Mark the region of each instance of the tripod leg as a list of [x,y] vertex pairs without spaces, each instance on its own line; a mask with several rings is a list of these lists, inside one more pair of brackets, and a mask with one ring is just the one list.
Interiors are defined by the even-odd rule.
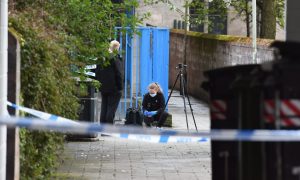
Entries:
[[187,95],[186,93],[188,101],[190,108],[192,116],[194,123],[196,131],[198,132],[197,126],[194,115],[192,107],[190,101],[188,93]]
[[[185,90],[183,87],[182,90],[183,95],[182,96],[184,104],[184,110],[186,118],[187,129],[189,133],[189,127],[187,113],[186,109],[185,94]],[[180,75],[180,80],[182,84],[184,83],[184,79],[182,78],[185,78],[181,76],[183,76],[182,72]]]
[[170,99],[171,95],[173,92],[175,86],[179,78],[180,74],[181,73],[178,73],[175,81],[173,85],[170,93],[166,102],[165,106],[163,110],[165,110],[167,106]]
[[[186,95],[188,100],[189,105],[191,112],[195,127],[196,131],[198,132],[198,131],[195,119],[192,107],[191,105],[189,96],[187,91],[186,88],[185,90],[186,86],[184,86],[184,90],[185,94],[182,95]],[[182,81],[184,82],[182,83],[186,83],[184,77]]]

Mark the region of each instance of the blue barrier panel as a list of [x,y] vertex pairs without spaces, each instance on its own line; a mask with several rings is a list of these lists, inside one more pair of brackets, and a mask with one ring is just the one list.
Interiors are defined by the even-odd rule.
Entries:
[[140,85],[141,93],[142,95],[146,93],[147,93],[147,87],[150,81],[151,83],[152,79],[152,66],[151,49],[150,43],[151,39],[151,32],[149,28],[144,28],[139,31],[141,31],[140,46]]
[[[124,107],[120,106],[118,107],[124,108],[120,114],[125,115],[127,107],[128,100],[129,98],[129,107],[138,106],[138,99],[147,92],[147,87],[149,83],[154,82],[158,82],[161,86],[164,92],[165,97],[167,100],[168,92],[168,82],[169,74],[168,76],[169,66],[169,29],[165,28],[142,27],[136,28],[141,33],[137,36],[131,36],[131,32],[130,28],[125,28],[123,35],[122,35],[120,26],[116,30],[116,34],[119,34],[119,40],[121,45],[120,50],[125,50],[123,56],[125,68],[124,83]],[[135,94],[135,102],[133,99]]]
[[169,69],[169,30],[167,29],[153,29],[153,77],[152,81],[157,82],[159,83],[163,90],[165,98],[167,101],[168,95],[168,89]]

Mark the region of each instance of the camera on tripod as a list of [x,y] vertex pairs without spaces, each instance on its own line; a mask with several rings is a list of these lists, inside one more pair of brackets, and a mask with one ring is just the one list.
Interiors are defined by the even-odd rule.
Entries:
[[187,91],[186,86],[186,82],[184,74],[186,73],[186,69],[187,65],[182,63],[178,63],[178,64],[176,67],[176,69],[179,69],[178,73],[176,77],[176,79],[173,85],[170,93],[166,102],[165,106],[164,107],[164,111],[167,106],[177,82],[180,81],[180,94],[183,99],[184,109],[186,119],[187,129],[189,132],[189,126],[187,112],[186,107],[186,103],[185,99],[187,96],[188,103],[193,119],[196,131],[198,131],[195,119],[193,112],[193,110],[190,101]]
[[182,69],[187,67],[187,65],[186,64],[178,63],[178,66],[177,64],[176,69]]

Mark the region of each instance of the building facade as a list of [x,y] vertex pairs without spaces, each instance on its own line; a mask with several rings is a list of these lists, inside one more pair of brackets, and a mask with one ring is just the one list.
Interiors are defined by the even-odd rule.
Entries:
[[[147,26],[148,25],[150,26],[165,27],[177,29],[184,29],[185,24],[184,23],[184,17],[185,11],[184,4],[186,0],[167,0],[160,2],[156,4],[150,5],[145,4],[143,0],[140,0],[140,6],[134,11],[138,15],[142,15],[143,13],[150,12],[151,16],[149,19],[145,20],[143,25]],[[231,35],[238,36],[247,36],[246,24],[233,8],[234,7],[228,7],[227,16],[223,18],[218,18],[218,15],[214,14],[209,15],[208,17],[215,17],[212,23],[221,25],[223,26],[212,26],[212,28],[208,28],[207,24],[200,25],[194,24],[189,24],[188,30],[193,31],[215,34]],[[285,36],[285,30],[279,26],[277,27],[276,39],[280,40],[284,40]],[[193,8],[188,10],[189,17],[193,18],[195,16]],[[250,28],[250,34],[251,32],[251,26]]]

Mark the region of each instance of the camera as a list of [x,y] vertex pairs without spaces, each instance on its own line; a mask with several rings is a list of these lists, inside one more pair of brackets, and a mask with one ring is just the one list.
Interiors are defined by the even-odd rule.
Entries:
[[176,65],[177,70],[179,68],[180,69],[182,69],[188,66],[186,64],[178,63],[177,67]]

